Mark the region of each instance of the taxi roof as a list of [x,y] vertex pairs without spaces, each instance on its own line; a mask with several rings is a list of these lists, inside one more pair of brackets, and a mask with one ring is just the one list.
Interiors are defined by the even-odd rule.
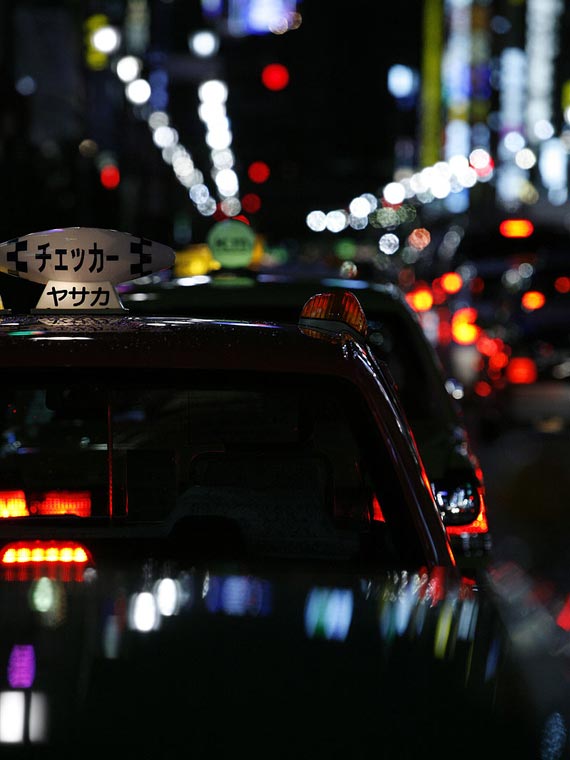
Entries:
[[0,366],[11,367],[50,366],[151,367],[207,368],[234,367],[279,372],[289,371],[334,372],[347,373],[344,344],[347,338],[322,340],[308,335],[298,325],[282,325],[275,323],[229,321],[178,317],[159,318],[141,315],[99,315],[95,316],[41,315],[0,315]]

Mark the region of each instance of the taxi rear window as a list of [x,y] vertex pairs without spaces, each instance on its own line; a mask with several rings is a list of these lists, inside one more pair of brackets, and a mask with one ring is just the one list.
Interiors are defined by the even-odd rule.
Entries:
[[[389,551],[405,532],[399,479],[391,463],[387,448],[372,423],[369,412],[351,384],[335,378],[275,377],[259,375],[190,373],[173,379],[158,371],[116,382],[89,373],[52,377],[49,382],[30,382],[29,377],[0,387],[0,522],[13,519],[68,518],[119,520],[127,524],[159,524],[172,532],[197,520],[221,520],[234,524],[247,542],[266,553],[303,553],[350,558],[386,524],[394,526]],[[403,554],[411,552],[414,542],[405,538]]]

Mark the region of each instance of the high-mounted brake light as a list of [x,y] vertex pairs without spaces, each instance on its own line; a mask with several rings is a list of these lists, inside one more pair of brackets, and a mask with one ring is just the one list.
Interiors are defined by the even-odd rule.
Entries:
[[532,235],[534,231],[534,225],[529,219],[507,219],[500,222],[499,229],[500,233],[503,237],[514,238],[526,238]]
[[91,513],[91,494],[87,491],[51,491],[41,494],[31,495],[28,499],[22,490],[0,491],[0,519],[7,518],[27,517],[33,515],[74,515],[80,517],[89,517]]
[[0,272],[44,284],[44,290],[37,304],[37,311],[100,311],[115,312],[124,310],[114,286],[122,282],[139,278],[173,266],[175,255],[173,249],[145,238],[114,230],[74,227],[32,233],[0,243]]
[[365,338],[368,332],[367,320],[361,305],[354,293],[347,291],[340,292],[317,294],[312,297],[304,304],[299,321],[299,327],[310,328],[322,331],[339,333],[349,328]]
[[8,580],[28,580],[44,575],[62,580],[81,580],[83,571],[87,566],[93,564],[91,553],[80,543],[72,541],[46,541],[34,540],[12,542],[2,548],[0,552],[0,566],[8,573]]

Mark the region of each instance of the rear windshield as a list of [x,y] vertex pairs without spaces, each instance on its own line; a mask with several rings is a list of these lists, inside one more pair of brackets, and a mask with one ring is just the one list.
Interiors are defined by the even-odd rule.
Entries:
[[398,474],[360,396],[350,384],[329,377],[313,381],[295,375],[278,379],[260,376],[191,374],[173,377],[177,373],[167,371],[115,381],[79,374],[30,384],[29,377],[0,388],[0,522],[81,519],[83,525],[102,521],[132,525],[155,524],[174,532],[198,523],[227,528],[259,553],[349,558],[375,552],[374,543],[382,533],[383,549],[392,562],[419,557]]

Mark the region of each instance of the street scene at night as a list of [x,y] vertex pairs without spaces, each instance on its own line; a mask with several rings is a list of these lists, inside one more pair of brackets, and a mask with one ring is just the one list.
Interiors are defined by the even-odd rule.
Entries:
[[0,171],[0,694],[0,752],[17,760],[136,754],[142,758],[197,757],[425,758],[570,760],[570,202],[568,196],[570,132],[570,10],[559,0],[411,0],[400,2],[292,0],[9,0],[0,6]]

